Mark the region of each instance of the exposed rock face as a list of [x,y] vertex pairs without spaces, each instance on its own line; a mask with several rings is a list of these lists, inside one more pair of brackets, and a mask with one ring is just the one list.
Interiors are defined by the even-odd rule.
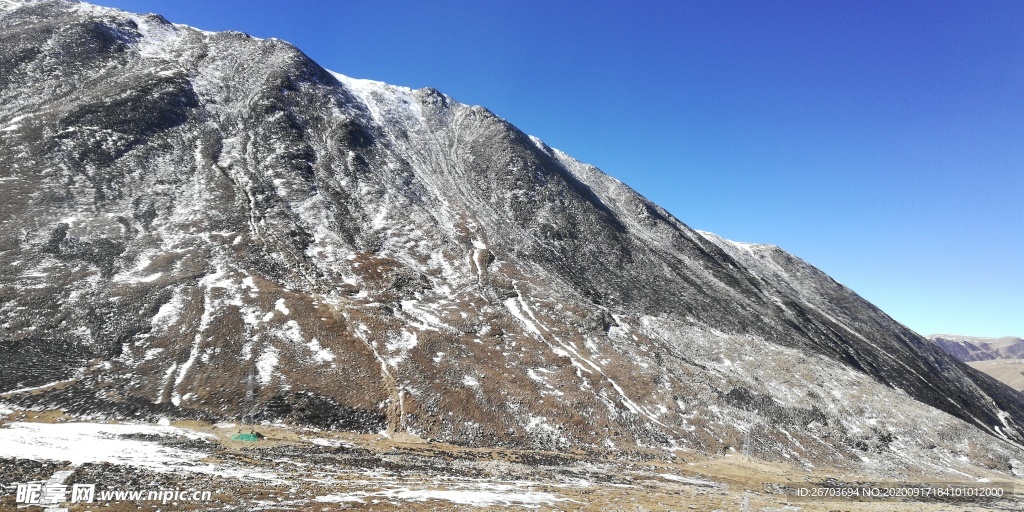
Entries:
[[976,337],[957,335],[938,334],[928,336],[929,339],[943,350],[957,359],[964,362],[983,361],[1002,359],[1024,359],[1024,338],[1007,337],[995,338]]
[[140,16],[68,1],[30,3],[8,0],[0,8],[0,392],[69,380],[40,392],[9,394],[6,400],[24,405],[59,406],[81,414],[147,419],[159,415],[289,421],[342,429],[409,433],[459,444],[609,450],[693,448],[713,452],[739,447],[759,457],[840,464],[861,461],[881,469],[919,464],[955,464],[961,457],[1009,472],[1021,463],[1023,396],[955,360],[810,265],[776,247],[735,243],[691,229],[618,181],[524,134],[485,109],[461,104],[433,89],[412,90],[328,73],[288,43],[172,25],[156,15]]

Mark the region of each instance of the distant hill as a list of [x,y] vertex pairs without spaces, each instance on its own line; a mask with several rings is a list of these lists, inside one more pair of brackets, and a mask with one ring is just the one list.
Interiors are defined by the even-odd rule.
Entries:
[[960,360],[965,362],[994,360],[999,359],[1024,359],[1024,338],[1012,337],[991,338],[941,334],[935,334],[926,337],[946,352]]
[[1024,338],[1012,337],[990,338],[955,335],[938,334],[927,337],[944,351],[974,368],[985,373],[1019,391],[1024,392]]

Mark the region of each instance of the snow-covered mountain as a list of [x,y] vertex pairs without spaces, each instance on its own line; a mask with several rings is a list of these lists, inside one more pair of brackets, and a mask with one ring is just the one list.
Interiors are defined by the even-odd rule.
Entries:
[[873,469],[981,465],[1007,472],[1022,470],[1024,396],[954,359],[809,264],[775,246],[738,243],[692,229],[618,181],[525,134],[482,107],[464,105],[431,88],[415,90],[329,73],[288,43],[232,32],[210,33],[145,16],[65,0],[3,1],[0,13],[0,397],[16,407],[59,407],[81,416],[145,419],[161,416],[291,422],[338,429],[409,434],[464,445],[661,453],[682,449],[717,453],[741,448],[753,456],[805,464],[861,465]]

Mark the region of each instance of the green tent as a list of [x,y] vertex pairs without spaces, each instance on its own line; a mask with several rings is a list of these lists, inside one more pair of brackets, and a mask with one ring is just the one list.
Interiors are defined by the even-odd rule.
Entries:
[[231,436],[231,440],[242,441],[255,442],[261,440],[264,436],[258,433],[238,433]]

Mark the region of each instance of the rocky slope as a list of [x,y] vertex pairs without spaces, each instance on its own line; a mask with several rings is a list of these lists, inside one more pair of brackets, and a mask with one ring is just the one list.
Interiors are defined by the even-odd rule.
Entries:
[[63,0],[36,2],[5,0],[0,5],[0,394],[12,407],[59,407],[81,416],[150,419],[160,416],[290,422],[344,430],[409,434],[458,444],[620,452],[743,451],[754,456],[803,464],[857,464],[876,471],[982,465],[1009,473],[1022,470],[1023,396],[959,362],[802,260],[776,247],[738,243],[693,230],[618,181],[522,133],[482,107],[464,105],[433,89],[414,90],[330,73],[284,41],[255,39],[237,32],[209,33],[145,16]]

